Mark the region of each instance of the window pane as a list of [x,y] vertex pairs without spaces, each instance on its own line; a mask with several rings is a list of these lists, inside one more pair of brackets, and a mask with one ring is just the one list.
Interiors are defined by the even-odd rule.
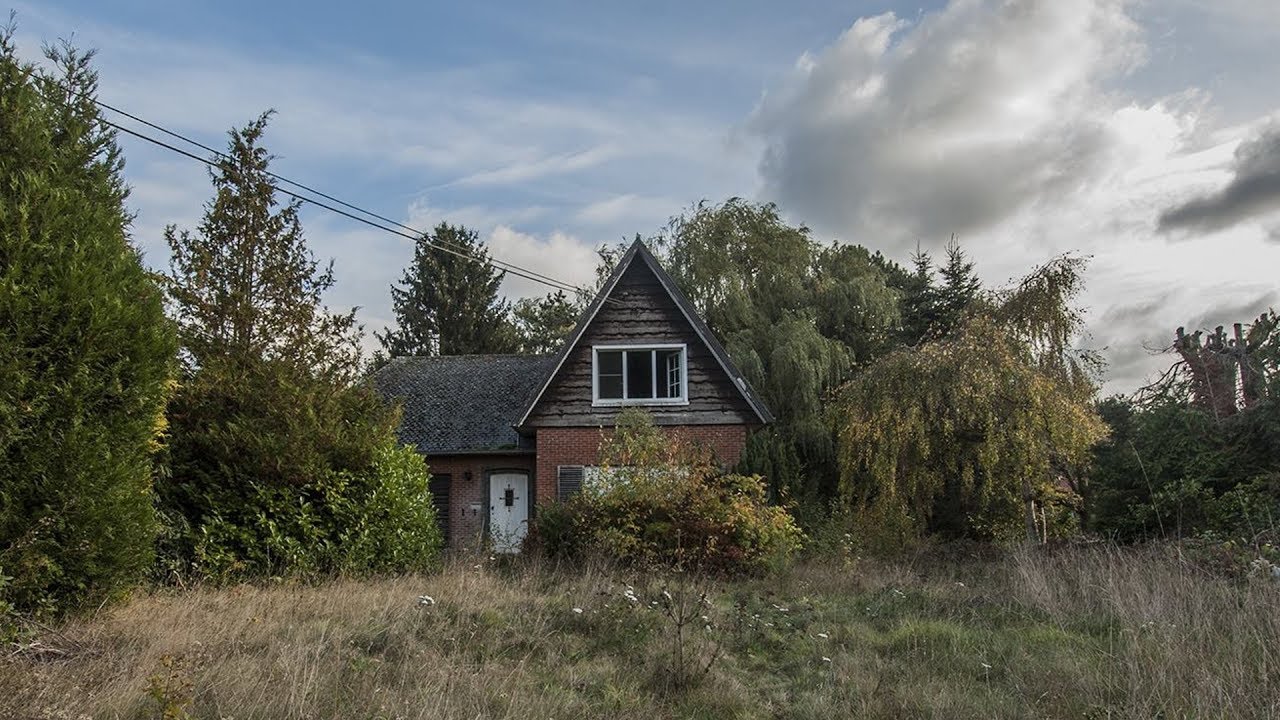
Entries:
[[626,352],[627,374],[627,399],[651,399],[655,397],[653,383],[653,352],[647,350]]
[[599,399],[623,399],[623,379],[623,353],[619,351],[602,351],[597,353],[597,385]]
[[666,369],[666,384],[668,388],[669,396],[674,398],[683,396],[684,392],[683,381],[683,351],[679,350],[674,350],[667,357],[665,365]]
[[615,376],[600,376],[598,383],[598,391],[600,399],[622,399],[622,378],[619,374]]
[[598,367],[601,375],[616,375],[620,377],[622,373],[623,351],[599,351],[597,354]]

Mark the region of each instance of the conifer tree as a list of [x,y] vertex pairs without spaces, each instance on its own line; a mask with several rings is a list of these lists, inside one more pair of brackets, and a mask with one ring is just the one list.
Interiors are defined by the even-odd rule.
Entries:
[[[270,156],[260,143],[270,113],[231,133],[228,148],[210,174],[216,193],[195,233],[168,228],[165,235],[173,252],[169,288],[187,360],[183,382],[170,408],[171,440],[169,472],[157,486],[168,530],[162,544],[166,572],[215,578],[380,567],[416,567],[431,561],[431,549],[439,543],[421,457],[395,443],[396,414],[369,387],[355,382],[360,370],[359,331],[352,311],[331,314],[321,300],[334,281],[331,266],[322,266],[307,247],[298,214],[299,202],[280,203],[269,173]],[[361,550],[357,567],[349,566],[357,547],[400,547],[399,556]],[[400,518],[375,534],[376,518]]]
[[941,278],[941,286],[936,290],[938,318],[936,330],[937,334],[946,334],[962,321],[964,314],[982,297],[982,285],[974,270],[974,266],[953,235],[945,249],[946,263],[940,267],[938,272]]
[[562,290],[538,298],[523,298],[514,305],[512,314],[515,331],[518,337],[519,352],[527,354],[546,354],[556,352],[573,329],[582,308],[570,300]]
[[129,191],[121,177],[123,161],[114,133],[101,126],[96,105],[97,74],[91,66],[92,55],[64,44],[45,50],[52,69],[46,71],[16,58],[12,27],[0,28],[0,574],[10,578],[0,589],[0,607],[8,603],[23,611],[48,614],[96,606],[139,580],[150,565],[156,529],[152,500],[152,458],[164,427],[164,406],[171,384],[176,348],[172,324],[164,317],[161,292],[127,237],[131,217],[123,205]]
[[934,278],[933,262],[929,254],[918,248],[911,256],[912,270],[901,279],[901,292],[902,341],[908,345],[915,345],[929,337],[937,323],[939,312],[939,300]]
[[307,248],[299,218],[300,200],[280,203],[268,168],[271,158],[260,142],[270,117],[269,111],[242,129],[231,132],[228,150],[210,174],[216,193],[195,233],[169,226],[164,235],[172,253],[169,285],[183,345],[194,370],[218,360],[240,365],[265,360],[282,361],[341,383],[352,379],[359,369],[359,332],[353,310],[335,315],[324,308],[321,296],[335,284],[331,262],[323,268]]
[[390,287],[397,326],[377,334],[387,356],[484,354],[515,352],[517,341],[509,319],[510,305],[498,296],[505,273],[490,265],[488,251],[474,230],[441,222],[432,232],[422,235],[415,244],[413,261],[403,274],[400,284]]

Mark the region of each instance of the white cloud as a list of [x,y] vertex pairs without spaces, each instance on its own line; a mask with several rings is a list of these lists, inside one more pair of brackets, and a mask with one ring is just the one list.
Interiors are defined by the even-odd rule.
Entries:
[[668,198],[645,196],[633,193],[627,193],[609,197],[589,204],[580,209],[575,215],[576,221],[593,226],[615,226],[633,222],[639,228],[644,227],[643,223],[650,222],[656,217],[668,216],[679,211],[680,203]]
[[[493,230],[486,239],[491,255],[518,266],[572,285],[587,288],[593,287],[598,257],[591,246],[568,234],[558,231],[540,237],[500,225]],[[503,284],[503,292],[509,297],[529,297],[554,292],[554,288],[525,278],[508,275]]]
[[470,186],[513,184],[527,182],[548,176],[564,174],[595,167],[619,155],[618,148],[606,144],[583,150],[541,156],[508,164],[501,167],[470,174],[455,181],[457,185]]
[[763,96],[748,125],[768,143],[761,167],[767,192],[819,229],[839,232],[855,228],[913,245],[916,239],[980,230],[1042,198],[1068,196],[1103,163],[1115,140],[1108,134],[1103,82],[1141,58],[1137,29],[1118,2],[1106,0],[1062,0],[1003,3],[959,0],[910,24],[891,13],[858,20],[828,49],[801,57],[792,76]]
[[1193,324],[1218,310],[1252,311],[1274,299],[1274,269],[1280,266],[1280,248],[1256,222],[1187,243],[1171,244],[1155,230],[1160,213],[1185,197],[1223,186],[1240,174],[1233,158],[1243,138],[1258,136],[1263,118],[1225,128],[1212,126],[1216,110],[1207,91],[1193,87],[1144,103],[1121,89],[1126,78],[1148,53],[1147,39],[1123,0],[953,0],[944,8],[909,22],[891,14],[857,20],[831,47],[802,54],[790,75],[761,98],[746,127],[766,144],[759,167],[768,199],[776,199],[789,215],[828,235],[885,249],[900,259],[918,242],[935,250],[954,230],[989,283],[999,285],[1063,251],[1094,255],[1085,298],[1092,337],[1081,342],[1104,347],[1113,362],[1107,391],[1132,390],[1168,359],[1150,356],[1143,348],[1167,345],[1176,326]]

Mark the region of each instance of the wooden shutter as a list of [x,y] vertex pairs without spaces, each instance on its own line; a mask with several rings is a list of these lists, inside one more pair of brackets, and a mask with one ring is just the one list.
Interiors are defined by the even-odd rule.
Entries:
[[440,526],[445,547],[450,547],[450,501],[451,475],[447,474],[431,475],[429,481],[429,489],[438,522]]
[[584,467],[579,465],[563,465],[558,467],[558,499],[566,502],[572,495],[581,491],[584,474]]

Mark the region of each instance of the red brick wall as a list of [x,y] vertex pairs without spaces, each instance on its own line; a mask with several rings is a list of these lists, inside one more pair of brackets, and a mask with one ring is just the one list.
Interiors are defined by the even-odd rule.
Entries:
[[[540,503],[555,500],[557,493],[557,466],[562,465],[594,465],[599,463],[599,449],[602,441],[612,435],[612,428],[575,427],[569,428],[546,427],[537,429],[536,493],[535,502]],[[732,465],[738,462],[746,442],[747,425],[692,425],[688,426],[659,426],[664,432],[681,437],[709,448],[722,465]]]
[[[487,473],[494,470],[523,469],[533,472],[535,463],[533,455],[440,455],[426,457],[432,475],[447,474],[451,476],[450,489],[450,513],[449,524],[451,541],[450,546],[454,548],[477,548],[483,539],[489,507],[488,502]],[[472,511],[472,504],[478,505],[478,510]],[[465,478],[468,471],[472,474],[470,479]]]

